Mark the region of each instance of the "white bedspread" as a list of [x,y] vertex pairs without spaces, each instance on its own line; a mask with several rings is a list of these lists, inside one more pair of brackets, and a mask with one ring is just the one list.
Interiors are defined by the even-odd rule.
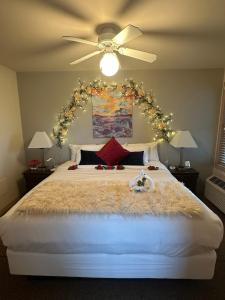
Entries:
[[[186,256],[204,252],[210,249],[216,249],[219,245],[222,239],[223,233],[223,225],[219,218],[196,197],[193,195],[193,199],[200,202],[203,208],[203,213],[201,218],[188,218],[184,216],[132,216],[110,215],[77,215],[47,216],[14,216],[13,213],[23,198],[4,216],[0,220],[0,235],[4,243],[9,249],[17,251],[29,251],[49,253],[112,253],[116,254],[133,253],[141,253],[162,254],[170,256]],[[60,166],[50,177],[44,181],[61,180],[69,181],[102,178],[110,180],[128,180],[134,176],[142,167],[128,167],[124,170],[118,171],[114,170],[96,171],[93,166],[80,166],[78,170],[67,170],[68,166],[73,162],[68,162]],[[151,171],[150,174],[154,174],[154,178],[160,178],[160,180],[176,180],[163,165],[158,162],[154,162],[153,164],[160,167],[160,171]]]

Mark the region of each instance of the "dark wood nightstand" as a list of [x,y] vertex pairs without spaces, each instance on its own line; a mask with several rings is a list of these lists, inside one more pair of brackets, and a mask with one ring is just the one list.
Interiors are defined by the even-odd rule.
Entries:
[[191,168],[185,168],[183,169],[175,169],[173,170],[169,169],[169,170],[174,177],[181,182],[183,182],[185,186],[189,189],[194,193],[196,193],[196,189],[197,181],[199,174],[195,169]]
[[41,168],[33,170],[29,169],[24,172],[23,175],[25,179],[26,188],[26,192],[30,191],[30,190],[43,180],[53,173],[54,172],[49,169],[48,169]]

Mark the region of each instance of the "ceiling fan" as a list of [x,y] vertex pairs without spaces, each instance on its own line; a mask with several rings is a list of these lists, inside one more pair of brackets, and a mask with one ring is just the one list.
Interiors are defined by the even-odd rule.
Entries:
[[106,25],[102,27],[98,37],[98,42],[94,42],[83,39],[70,36],[63,36],[63,39],[66,40],[82,43],[94,46],[99,49],[70,63],[72,66],[86,60],[101,53],[105,53],[104,54],[100,62],[100,67],[103,74],[107,76],[112,76],[118,71],[119,67],[119,62],[115,51],[122,55],[127,56],[144,61],[150,63],[156,61],[157,55],[146,52],[129,48],[121,47],[126,43],[138,37],[143,34],[141,30],[137,27],[130,25],[126,26],[123,30],[116,34],[115,28],[106,24]]

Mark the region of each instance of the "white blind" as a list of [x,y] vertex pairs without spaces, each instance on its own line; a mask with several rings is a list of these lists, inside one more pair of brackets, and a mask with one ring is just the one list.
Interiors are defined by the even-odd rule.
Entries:
[[[223,88],[223,93],[221,111],[220,119],[219,136],[218,145],[217,160],[217,164],[220,166],[225,168],[225,89],[224,90]],[[224,89],[225,87],[225,85],[224,84]]]

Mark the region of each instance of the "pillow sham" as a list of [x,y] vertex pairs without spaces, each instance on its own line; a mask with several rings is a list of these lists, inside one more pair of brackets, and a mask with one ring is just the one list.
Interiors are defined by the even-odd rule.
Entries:
[[120,161],[120,164],[123,165],[144,165],[143,157],[144,155],[144,151],[141,151],[137,152],[131,152],[124,158]]
[[80,150],[81,154],[81,160],[79,164],[82,165],[104,165],[105,163],[101,158],[97,156],[95,151],[92,151]]
[[75,161],[76,159],[77,152],[78,148],[78,146],[73,144],[70,144],[69,146],[71,155],[70,156],[71,161]]
[[81,157],[81,150],[92,151],[96,151],[100,150],[103,146],[105,144],[98,144],[100,145],[95,144],[79,145],[74,144],[70,144],[69,146],[71,151],[71,160],[76,162],[78,164],[80,163]]
[[112,137],[100,150],[96,152],[96,155],[102,159],[106,164],[111,166],[119,164],[122,159],[126,157],[129,153],[129,151],[123,148],[117,140],[113,137]]
[[158,143],[156,142],[151,142],[153,143],[149,143],[149,161],[159,161],[158,148]]

